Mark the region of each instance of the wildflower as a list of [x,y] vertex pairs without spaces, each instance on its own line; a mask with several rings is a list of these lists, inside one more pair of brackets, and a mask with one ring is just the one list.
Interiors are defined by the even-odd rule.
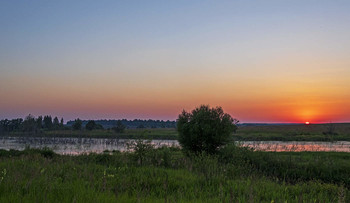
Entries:
[[1,173],[2,174],[0,178],[0,184],[2,182],[7,173],[7,170],[5,169],[3,169]]

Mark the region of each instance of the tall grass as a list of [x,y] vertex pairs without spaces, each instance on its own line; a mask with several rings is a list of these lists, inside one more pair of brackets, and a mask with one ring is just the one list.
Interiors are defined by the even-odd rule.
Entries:
[[[269,153],[257,152],[231,145],[221,149],[220,153],[215,155],[200,154],[185,156],[179,148],[164,147],[156,149],[148,146],[134,146],[133,152],[110,152],[102,154],[85,154],[77,156],[58,155],[49,150],[27,149],[23,151],[10,151],[0,150],[0,202],[145,202],[286,202],[325,202],[350,201],[349,186],[346,181],[350,179],[348,163],[350,155],[343,153]],[[147,143],[135,143],[141,145],[147,145]]]
[[[255,126],[240,126],[234,136],[234,140],[255,141],[350,141],[350,123],[336,123],[336,124],[314,124],[306,125],[302,124],[296,125],[277,125]],[[330,134],[330,125],[333,127]]]

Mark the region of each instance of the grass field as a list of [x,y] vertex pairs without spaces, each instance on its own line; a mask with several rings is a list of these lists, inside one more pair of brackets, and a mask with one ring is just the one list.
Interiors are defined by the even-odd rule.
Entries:
[[142,150],[138,147],[134,152],[95,154],[72,156],[58,155],[47,149],[42,150],[28,149],[21,151],[8,151],[0,150],[0,202],[155,202],[350,202],[350,196],[350,154],[346,153],[296,152],[281,153],[261,152],[255,152],[248,149],[231,145],[222,149],[218,155],[185,156],[178,148],[166,148]]
[[259,141],[350,141],[350,123],[340,123],[336,124],[313,124],[307,125],[303,124],[297,125],[278,125],[256,126],[240,126],[237,132],[234,136],[234,140]]
[[117,133],[112,130],[94,130],[90,131],[86,130],[77,131],[73,130],[65,130],[47,131],[43,131],[40,133],[30,133],[32,134],[21,132],[14,132],[0,135],[3,136],[24,136],[47,137],[80,137],[103,138],[108,138],[131,139],[160,139],[175,140],[179,137],[176,129],[172,128],[153,128],[151,129],[128,129],[123,133]]
[[[342,124],[332,124],[333,132],[329,133],[330,124],[314,124],[306,125],[302,124],[298,125],[278,125],[256,126],[240,126],[235,134],[233,134],[233,139],[239,141],[350,141],[350,123],[346,123]],[[166,139],[173,140],[178,139],[178,134],[175,128],[158,128],[154,129],[128,129],[123,133],[116,133],[112,130],[97,130],[89,131],[85,130],[79,131],[68,130],[48,131],[43,131],[42,133],[32,134],[28,134],[20,132],[16,132],[4,135],[7,136],[38,136],[61,137],[82,137],[105,138],[136,139]]]

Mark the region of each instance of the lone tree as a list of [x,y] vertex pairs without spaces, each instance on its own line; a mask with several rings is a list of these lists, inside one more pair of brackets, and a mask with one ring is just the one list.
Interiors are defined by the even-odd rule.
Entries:
[[204,152],[211,154],[217,152],[218,148],[223,145],[230,141],[230,136],[237,128],[238,120],[234,119],[228,114],[223,112],[223,110],[221,107],[211,108],[207,105],[202,105],[191,111],[191,113],[184,111],[179,115],[177,122],[177,129],[179,133],[179,142],[183,149],[186,151],[197,153]]

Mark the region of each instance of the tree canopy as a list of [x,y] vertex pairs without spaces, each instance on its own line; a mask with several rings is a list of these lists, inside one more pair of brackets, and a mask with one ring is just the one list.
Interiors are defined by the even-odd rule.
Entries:
[[72,127],[73,127],[73,130],[81,130],[82,128],[82,122],[79,118],[77,119],[76,119]]
[[225,113],[221,107],[210,108],[209,105],[202,105],[189,112],[183,111],[179,116],[177,122],[177,129],[179,133],[179,142],[184,150],[196,153],[204,152],[212,154],[216,152],[219,148],[221,146],[229,142],[230,141],[230,137],[237,127],[238,120],[232,118],[229,114]]

